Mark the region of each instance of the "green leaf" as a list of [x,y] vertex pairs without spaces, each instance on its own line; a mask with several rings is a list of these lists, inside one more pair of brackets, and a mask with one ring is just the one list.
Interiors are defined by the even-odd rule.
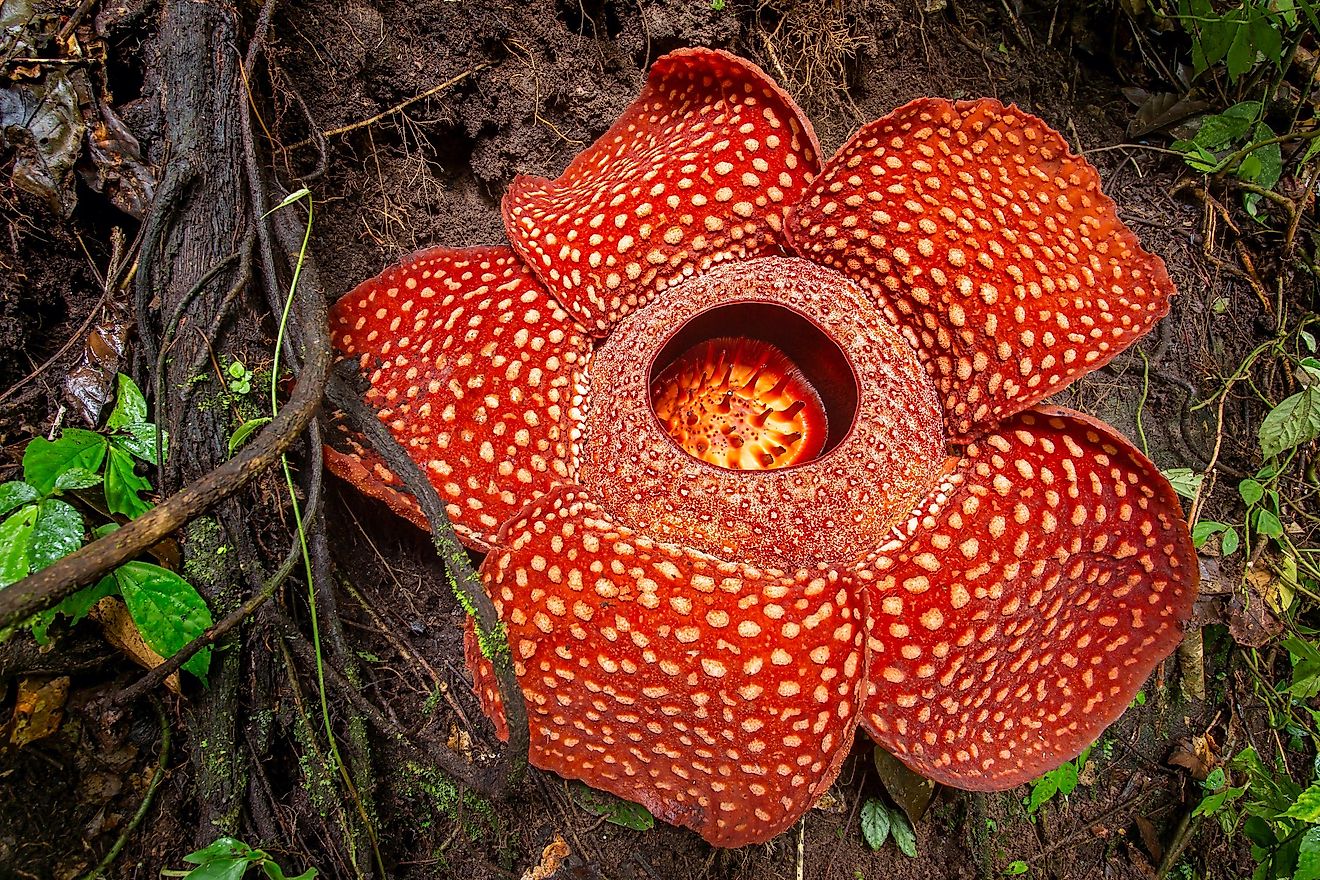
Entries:
[[891,826],[889,811],[881,801],[874,799],[868,799],[861,808],[861,828],[864,841],[873,850],[879,850],[887,840],[890,834]]
[[1254,505],[1264,496],[1265,490],[1263,485],[1254,479],[1245,479],[1239,483],[1238,490],[1245,504],[1249,506]]
[[120,513],[130,518],[136,518],[151,509],[151,505],[139,497],[138,492],[151,490],[150,482],[136,473],[133,460],[129,453],[117,447],[112,447],[109,451],[109,461],[106,469],[105,482],[105,496],[108,509],[113,513]]
[[20,505],[36,501],[40,498],[40,493],[28,483],[20,481],[10,481],[0,485],[0,515],[4,515]]
[[1029,867],[1025,861],[1017,860],[1010,863],[1001,873],[1005,876],[1014,876],[1027,873]]
[[1246,787],[1235,787],[1211,794],[1203,798],[1193,812],[1193,817],[1214,815],[1228,803],[1242,796],[1246,792]]
[[253,852],[252,848],[245,843],[232,837],[222,836],[207,846],[183,857],[184,861],[193,864],[203,864],[224,859],[246,859],[252,856]]
[[1058,783],[1052,772],[1046,774],[1034,782],[1029,796],[1026,800],[1027,813],[1033,815],[1058,792]]
[[[1320,154],[1320,137],[1312,137],[1304,154],[1298,164],[1303,165],[1307,164],[1318,154]],[[1315,348],[1313,343],[1310,350],[1314,351]]]
[[[1263,167],[1258,153],[1254,152],[1246,155],[1241,161],[1236,170],[1236,176],[1241,180],[1251,183],[1257,182]],[[1258,201],[1260,197],[1257,193],[1247,193]]]
[[31,537],[31,563],[34,570],[40,570],[78,549],[83,544],[84,528],[82,516],[73,506],[64,501],[51,498],[39,504],[37,521]]
[[[1259,101],[1242,101],[1231,106],[1224,111],[1223,116],[1249,123],[1255,122],[1260,116],[1264,105]],[[1243,133],[1248,129],[1244,128]]]
[[82,589],[67,597],[55,606],[32,617],[28,623],[34,637],[38,644],[44,646],[49,643],[48,630],[58,616],[62,615],[70,618],[69,625],[74,625],[86,617],[90,610],[102,599],[119,593],[118,585],[113,576],[107,575],[93,586]]
[[32,536],[37,522],[39,509],[34,503],[22,507],[16,512],[0,523],[0,587],[5,587],[27,576],[31,569],[31,552]]
[[282,200],[279,204],[272,208],[267,212],[268,214],[281,209],[311,195],[310,190],[304,187],[291,193]]
[[1191,535],[1193,542],[1195,548],[1200,549],[1213,535],[1226,530],[1229,528],[1226,524],[1214,521],[1199,521],[1191,528]]
[[1250,129],[1252,120],[1226,114],[1205,116],[1191,143],[1208,151],[1221,150],[1244,137]]
[[[111,436],[110,442],[137,458],[154,465],[157,459],[156,446],[156,435],[157,427],[154,423],[145,422],[124,425],[119,432]],[[161,430],[162,446],[168,447],[166,431]],[[166,450],[162,450],[162,455]]]
[[1268,822],[1260,816],[1252,815],[1243,823],[1243,833],[1251,841],[1259,846],[1266,847],[1271,847],[1278,841]]
[[1280,65],[1282,60],[1282,37],[1278,25],[1268,13],[1252,20],[1250,27],[1252,42],[1257,50],[1276,65]]
[[890,810],[891,834],[900,851],[910,858],[916,858],[918,854],[916,837],[915,833],[906,816],[897,810]]
[[1290,637],[1279,642],[1289,653],[1293,668],[1290,683],[1286,691],[1299,700],[1308,700],[1320,694],[1320,652],[1314,644],[1302,637]]
[[1055,777],[1055,782],[1059,794],[1066,796],[1072,793],[1078,783],[1078,773],[1077,766],[1072,762],[1067,762],[1052,772]]
[[574,788],[575,798],[581,807],[594,815],[603,817],[610,823],[634,830],[643,831],[651,830],[654,826],[654,819],[644,807],[579,783]]
[[54,489],[58,492],[63,492],[89,488],[101,484],[103,477],[98,474],[79,467],[73,467],[63,473],[56,479]]
[[[1200,39],[1196,41],[1195,46],[1200,48],[1200,57],[1195,70],[1198,74],[1211,66],[1220,62],[1228,52],[1235,34],[1239,29],[1232,14],[1221,19],[1203,22],[1200,32]],[[1204,19],[1214,15],[1213,10],[1197,17]]]
[[236,429],[229,439],[229,455],[232,456],[254,432],[271,421],[271,417],[260,417],[246,420]]
[[64,430],[59,440],[51,441],[38,437],[30,441],[23,457],[24,479],[42,494],[48,494],[52,491],[59,476],[70,469],[77,468],[91,472],[99,471],[108,447],[106,439],[99,434],[81,429],[69,428]]
[[1226,773],[1222,767],[1217,767],[1210,772],[1202,783],[1203,788],[1208,791],[1215,791],[1225,786],[1227,781]]
[[1271,511],[1262,508],[1255,511],[1254,520],[1255,527],[1258,533],[1274,538],[1282,537],[1284,530],[1279,518]]
[[1293,880],[1320,880],[1320,827],[1313,827],[1308,830],[1301,840],[1299,849],[1297,866],[1293,876]]
[[[1282,175],[1283,169],[1281,146],[1276,143],[1256,148],[1250,155],[1259,159],[1259,170],[1253,179],[1256,184],[1265,189],[1272,189],[1278,182]],[[1275,133],[1266,123],[1260,123],[1256,126],[1253,136],[1253,143],[1263,143],[1276,137]]]
[[1237,531],[1232,528],[1228,528],[1224,533],[1221,539],[1221,556],[1230,556],[1240,547],[1240,538]]
[[1238,26],[1230,44],[1227,55],[1227,69],[1230,80],[1234,80],[1251,69],[1255,65],[1256,50],[1251,38],[1249,28],[1245,26]]
[[187,874],[185,880],[241,880],[253,860],[245,858],[236,858],[234,859],[219,859],[206,863],[191,871]]
[[1171,468],[1164,471],[1164,475],[1179,496],[1191,500],[1195,498],[1204,478],[1204,474],[1196,474],[1191,468]]
[[1283,817],[1299,819],[1309,824],[1315,824],[1320,823],[1320,781],[1305,790],[1297,797],[1295,802],[1282,814]]
[[116,404],[107,420],[106,427],[111,430],[117,430],[128,425],[146,422],[148,417],[147,405],[143,393],[134,381],[127,375],[119,374]]
[[594,815],[603,817],[610,823],[634,830],[643,831],[651,830],[654,826],[654,817],[642,806],[622,799],[611,794],[593,789],[581,783],[576,783],[573,788],[574,798],[582,808]]
[[1259,428],[1259,438],[1263,455],[1269,458],[1320,436],[1320,386],[1311,386],[1287,398],[1268,413]]
[[[192,585],[175,573],[156,565],[140,562],[128,562],[116,569],[114,574],[130,614],[146,644],[167,659],[193,639],[201,635],[213,622],[211,613],[205,602]],[[207,646],[183,664],[183,668],[205,681],[212,649]]]

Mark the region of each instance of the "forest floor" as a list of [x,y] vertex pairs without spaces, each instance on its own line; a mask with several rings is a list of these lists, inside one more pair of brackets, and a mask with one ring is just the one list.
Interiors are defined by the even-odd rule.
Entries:
[[[1245,475],[1260,467],[1254,433],[1263,411],[1250,395],[1195,410],[1272,330],[1274,317],[1240,265],[1234,242],[1245,241],[1262,267],[1273,266],[1268,235],[1231,235],[1195,191],[1199,180],[1159,133],[1135,140],[1126,133],[1137,110],[1124,88],[1166,89],[1150,35],[1116,3],[1000,3],[863,0],[639,0],[347,0],[281,0],[267,36],[271,63],[261,84],[275,175],[308,182],[317,206],[309,244],[330,301],[416,248],[502,243],[499,197],[516,173],[555,176],[625,108],[656,57],[685,45],[724,47],[753,59],[800,101],[829,155],[861,125],[918,96],[992,96],[1041,116],[1097,167],[1123,218],[1166,264],[1179,290],[1169,317],[1140,344],[1056,397],[1057,402],[1095,414],[1143,445],[1158,466]],[[865,845],[858,820],[861,803],[885,796],[862,736],[839,777],[832,803],[771,843],[732,851],[714,850],[690,832],[660,825],[646,832],[617,826],[588,811],[560,778],[531,770],[503,802],[463,796],[428,770],[381,774],[373,806],[385,863],[394,877],[520,878],[558,834],[572,851],[559,876],[579,878],[989,878],[1017,872],[1040,878],[1246,877],[1254,867],[1248,840],[1188,814],[1204,793],[1192,771],[1223,762],[1248,745],[1288,763],[1303,786],[1309,781],[1311,745],[1292,741],[1260,694],[1288,672],[1288,657],[1270,642],[1280,625],[1239,589],[1244,554],[1220,560],[1207,551],[1203,602],[1205,694],[1190,696],[1175,656],[1158,669],[1136,704],[1102,738],[1080,769],[1077,787],[1028,811],[1029,787],[988,795],[941,789],[915,828],[917,857]],[[146,700],[110,713],[98,700],[142,674],[88,622],[62,635],[54,652],[41,652],[22,634],[0,647],[0,731],[19,700],[19,681],[71,677],[57,733],[21,747],[0,744],[0,877],[73,879],[97,864],[125,827],[136,827],[107,876],[152,879],[216,833],[198,826],[198,722],[187,698],[162,690],[157,703],[174,735],[168,770],[146,816],[132,824],[160,755],[161,719]],[[360,689],[412,737],[480,752],[494,748],[463,669],[460,608],[426,537],[335,481],[328,482],[327,525],[342,584],[339,610],[363,675]],[[75,420],[66,410],[66,381],[79,360],[88,326],[106,327],[109,308],[131,325],[135,303],[102,293],[115,228],[133,240],[139,221],[82,179],[72,185],[78,204],[53,208],[14,186],[0,188],[7,233],[0,243],[0,392],[0,479],[15,479],[25,442]],[[253,749],[255,727],[241,725],[239,748],[268,821],[262,827],[237,818],[233,830],[276,829],[277,839],[259,840],[290,873],[315,865],[327,876],[351,876],[338,815],[316,788],[328,784],[296,731]],[[157,3],[107,0],[91,6],[112,106],[141,143],[144,168],[163,169]],[[1233,480],[1207,486],[1201,518],[1229,522],[1243,517]],[[243,707],[250,723],[297,731],[288,703]],[[265,308],[243,307],[236,320],[269,349],[275,327]],[[260,517],[267,548],[285,546],[292,525],[282,516]],[[278,509],[282,483],[269,480],[252,497]],[[249,356],[246,366],[268,380],[271,361]]]

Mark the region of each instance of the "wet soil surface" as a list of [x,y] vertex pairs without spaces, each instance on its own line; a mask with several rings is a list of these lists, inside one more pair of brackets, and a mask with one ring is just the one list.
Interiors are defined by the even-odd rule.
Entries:
[[[1206,263],[1201,254],[1201,205],[1174,197],[1180,163],[1156,152],[1120,147],[1132,108],[1119,89],[1151,76],[1139,63],[1114,64],[1132,49],[1094,10],[1033,3],[1012,18],[999,5],[966,3],[928,14],[938,3],[653,0],[535,0],[481,3],[449,0],[291,0],[278,6],[274,22],[277,161],[287,175],[325,173],[310,185],[320,201],[311,243],[329,294],[336,296],[418,247],[502,243],[499,197],[516,173],[556,176],[577,152],[603,132],[641,86],[648,63],[667,51],[692,44],[725,48],[754,59],[800,100],[828,154],[864,123],[917,96],[996,97],[1043,117],[1095,164],[1124,218],[1166,263],[1181,292],[1168,319],[1140,346],[1063,393],[1059,401],[1105,418],[1130,438],[1142,435],[1158,465],[1204,468],[1214,441],[1214,424],[1183,413],[1189,390],[1203,390],[1255,338],[1261,306],[1246,286]],[[1020,860],[1035,878],[1152,878],[1179,821],[1200,794],[1195,782],[1167,760],[1178,744],[1211,731],[1242,746],[1265,721],[1245,679],[1211,676],[1207,701],[1186,700],[1171,659],[1093,752],[1075,792],[1027,815],[1024,788],[994,795],[941,790],[916,830],[918,858],[867,849],[859,834],[859,805],[882,794],[867,746],[860,742],[837,782],[833,808],[811,811],[801,826],[762,846],[720,852],[688,832],[664,826],[642,833],[606,823],[575,805],[562,779],[532,771],[507,802],[489,805],[454,797],[422,775],[382,791],[387,853],[397,860],[396,877],[520,877],[557,833],[573,851],[562,876],[581,878],[990,878]],[[346,599],[341,610],[370,677],[362,688],[415,737],[457,743],[477,755],[492,745],[462,668],[461,619],[428,543],[381,508],[334,484],[331,512],[336,557],[377,615]],[[157,754],[156,719],[147,706],[115,719],[83,714],[86,696],[70,701],[65,732],[0,759],[0,876],[68,877],[96,862],[134,805]],[[46,232],[14,222],[0,244],[0,389],[21,381],[77,330],[100,294],[69,226],[48,220]],[[139,833],[112,874],[148,878],[192,848],[184,768],[167,779],[157,809],[173,815]],[[310,848],[325,846],[330,827],[285,754],[272,754],[268,786]],[[1203,877],[1250,874],[1246,844],[1205,825],[1184,856]],[[47,392],[0,416],[0,441],[11,445],[48,427],[59,395]],[[128,675],[120,660],[104,659],[94,672],[74,672],[74,692],[122,685]],[[151,91],[150,42],[122,47],[124,70],[142,66],[133,87]],[[1225,439],[1224,461],[1246,460],[1251,438],[1240,432]],[[308,854],[281,852],[284,867],[300,871]],[[150,113],[139,108],[140,135],[150,153]],[[364,126],[359,124],[424,93],[428,96]],[[324,155],[311,133],[343,129],[324,139]],[[1222,643],[1205,647],[1211,670]],[[15,699],[0,686],[0,712]]]

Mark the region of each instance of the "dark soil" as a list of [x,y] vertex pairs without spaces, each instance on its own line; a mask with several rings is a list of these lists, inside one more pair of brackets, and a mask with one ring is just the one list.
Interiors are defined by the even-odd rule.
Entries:
[[[277,140],[276,165],[285,176],[325,173],[310,185],[319,202],[311,243],[328,295],[335,298],[401,256],[424,246],[501,243],[500,195],[516,173],[556,176],[577,152],[605,130],[640,87],[650,61],[677,47],[706,44],[749,56],[796,94],[830,152],[862,124],[919,95],[993,96],[1044,117],[1097,166],[1123,217],[1167,264],[1181,291],[1168,320],[1137,348],[1063,393],[1060,401],[1103,417],[1131,438],[1142,432],[1158,465],[1205,468],[1215,436],[1207,409],[1184,418],[1188,391],[1206,390],[1255,341],[1262,307],[1246,285],[1202,258],[1201,204],[1174,196],[1183,166],[1160,153],[1121,148],[1132,109],[1120,87],[1156,85],[1115,5],[1033,3],[1011,18],[1005,4],[960,3],[926,14],[926,2],[774,0],[760,4],[698,0],[521,0],[512,3],[441,0],[290,0],[275,7],[268,127]],[[1211,679],[1208,701],[1187,701],[1171,659],[1146,687],[1146,699],[1105,734],[1073,795],[1026,815],[1024,789],[989,795],[942,790],[917,829],[919,857],[865,847],[858,830],[858,805],[882,790],[861,741],[836,784],[838,809],[811,811],[803,826],[763,846],[719,852],[688,832],[665,826],[643,833],[603,823],[574,804],[562,779],[532,771],[504,803],[463,800],[426,774],[392,766],[379,771],[382,848],[397,877],[518,878],[558,832],[574,850],[564,876],[580,878],[991,878],[1019,859],[1029,864],[1032,878],[1152,878],[1180,820],[1200,795],[1195,781],[1166,761],[1179,741],[1211,732],[1225,750],[1241,748],[1265,723],[1248,679],[1231,670]],[[478,755],[493,746],[463,670],[459,609],[426,540],[376,505],[332,483],[329,517],[334,558],[379,619],[341,592],[339,610],[366,675],[361,690],[416,739],[463,745]],[[57,737],[0,756],[0,876],[70,878],[98,861],[136,807],[159,748],[156,717],[147,703],[110,717],[85,709],[94,697],[137,678],[135,666],[108,653],[76,669],[65,725]],[[17,384],[76,332],[102,294],[69,224],[16,203],[5,209],[9,234],[0,239],[0,390]],[[265,841],[287,870],[317,864],[328,877],[345,874],[339,827],[315,788],[298,742],[278,738],[251,756],[255,790],[285,842]],[[181,757],[110,876],[149,878],[214,834],[194,826],[194,768]],[[154,165],[170,161],[158,152],[154,28],[149,17],[115,32],[111,75],[122,82],[126,112]],[[67,357],[0,408],[1,478],[10,479],[22,439],[47,432],[56,415]],[[1226,879],[1251,873],[1245,841],[1226,839],[1207,822],[1184,855],[1200,876]],[[19,674],[42,674],[39,657],[0,657],[0,720],[7,716]],[[327,137],[323,158],[309,135],[356,124],[453,79],[455,84],[378,121]],[[162,695],[181,755],[191,750],[187,700]],[[1223,456],[1230,466],[1249,455],[1251,436],[1230,430]],[[61,644],[67,650],[100,644],[95,628],[81,627]],[[264,549],[281,553],[290,532],[272,517]],[[282,703],[247,708],[270,724],[293,711]]]

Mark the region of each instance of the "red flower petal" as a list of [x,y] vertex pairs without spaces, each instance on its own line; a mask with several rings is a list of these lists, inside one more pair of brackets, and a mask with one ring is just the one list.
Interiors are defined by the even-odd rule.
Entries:
[[1121,714],[1156,664],[1177,645],[1197,591],[1199,569],[1179,503],[1169,483],[1149,461],[1105,424],[1066,409],[1047,407],[1021,413],[973,445],[908,523],[906,543],[897,539],[870,556],[859,575],[868,595],[872,665],[863,723],[875,739],[915,770],[943,783],[971,790],[999,790],[1025,782],[1075,756]]
[[530,506],[501,533],[501,548],[488,556],[482,571],[490,594],[507,627],[517,675],[528,703],[532,764],[643,804],[662,820],[694,829],[712,844],[731,847],[767,840],[795,822],[830,784],[850,746],[865,669],[861,605],[832,572],[800,573],[795,577],[728,562],[672,544],[664,544],[612,523],[580,487],[562,487]]
[[509,735],[507,720],[503,707],[497,676],[491,660],[484,656],[480,646],[474,619],[469,616],[466,620],[464,634],[464,648],[465,662],[473,677],[474,690],[486,715],[492,720],[498,739],[507,742]]
[[617,320],[675,282],[723,261],[781,252],[783,208],[793,203],[819,168],[819,147],[809,122],[789,96],[753,64],[722,51],[686,48],[657,59],[640,96],[596,143],[579,155],[556,181],[524,176],[516,178],[504,198],[503,210],[509,241],[558,300],[590,331],[603,337]]
[[831,161],[790,213],[788,233],[796,252],[860,280],[920,354],[942,394],[949,433],[968,440],[986,426],[1030,406],[1111,359],[1165,316],[1174,289],[1161,260],[1143,250],[1135,235],[1122,224],[1094,169],[1040,119],[992,100],[954,102],[921,98],[864,127]]
[[[354,357],[371,384],[365,398],[435,485],[461,539],[482,550],[492,545],[500,526],[531,500],[575,476],[585,365],[590,345],[582,331],[550,297],[507,247],[458,250],[438,248],[418,253],[347,294],[330,311],[332,342],[344,355]],[[364,459],[350,447],[348,454],[326,451],[331,470],[420,524],[420,514],[411,498],[401,497],[402,484],[374,458]]]

